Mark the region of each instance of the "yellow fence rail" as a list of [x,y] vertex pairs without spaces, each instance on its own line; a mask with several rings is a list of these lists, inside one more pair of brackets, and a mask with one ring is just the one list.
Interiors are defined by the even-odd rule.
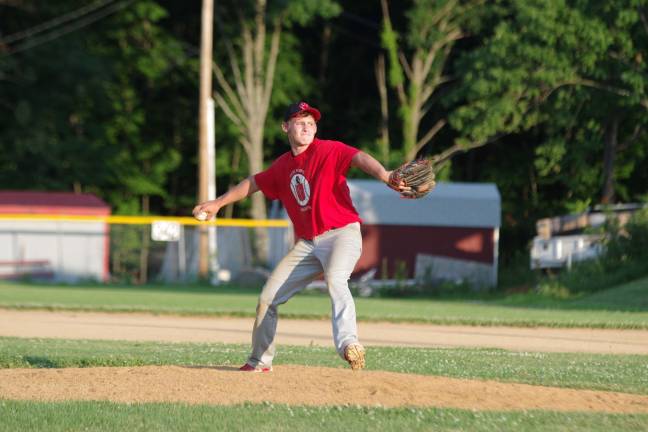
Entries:
[[289,221],[280,219],[270,220],[234,219],[216,219],[208,221],[199,221],[191,217],[155,216],[121,216],[117,215],[109,216],[85,215],[43,214],[0,214],[0,220],[45,221],[88,222],[103,222],[109,224],[143,225],[150,224],[154,222],[174,222],[184,225],[193,225],[239,227],[260,227],[281,228],[290,227]]

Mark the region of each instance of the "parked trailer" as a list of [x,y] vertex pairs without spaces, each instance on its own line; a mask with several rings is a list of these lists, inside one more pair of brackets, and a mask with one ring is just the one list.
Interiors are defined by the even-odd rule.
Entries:
[[567,236],[557,236],[546,239],[539,236],[534,238],[531,250],[531,269],[543,269],[560,268],[564,267],[571,268],[572,263],[595,258],[601,254],[603,250],[602,243],[602,236],[598,235],[571,235]]

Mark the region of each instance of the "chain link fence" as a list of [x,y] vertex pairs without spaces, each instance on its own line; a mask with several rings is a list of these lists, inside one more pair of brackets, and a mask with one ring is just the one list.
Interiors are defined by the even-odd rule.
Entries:
[[[184,283],[198,280],[200,229],[208,230],[210,277],[211,282],[237,280],[248,274],[273,268],[293,244],[293,229],[286,220],[262,221],[223,219],[210,224],[198,224],[191,218],[107,217],[17,216],[13,218],[4,215],[0,222],[0,279],[34,279],[62,282],[96,281],[134,284],[153,283]],[[259,233],[267,237],[264,251],[259,251],[255,240]]]

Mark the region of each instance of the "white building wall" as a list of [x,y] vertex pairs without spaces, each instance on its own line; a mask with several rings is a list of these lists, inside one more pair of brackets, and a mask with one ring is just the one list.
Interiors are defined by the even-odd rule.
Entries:
[[99,222],[39,221],[1,220],[0,225],[0,262],[10,263],[46,261],[45,264],[19,266],[7,264],[0,265],[0,276],[5,277],[12,274],[29,272],[32,268],[35,273],[52,272],[55,280],[72,282],[84,279],[104,280],[106,275],[107,243],[106,224]]

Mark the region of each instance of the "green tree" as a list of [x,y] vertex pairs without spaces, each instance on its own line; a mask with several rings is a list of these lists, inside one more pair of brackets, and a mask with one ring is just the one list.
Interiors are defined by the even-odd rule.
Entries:
[[150,197],[155,196],[165,199],[167,195],[166,185],[168,176],[178,165],[181,157],[179,152],[160,129],[169,118],[168,107],[160,110],[159,103],[163,98],[168,76],[172,74],[174,69],[185,67],[186,58],[179,43],[164,33],[157,23],[166,16],[166,11],[153,1],[141,0],[117,16],[106,33],[106,40],[100,40],[101,49],[106,50],[109,57],[115,59],[111,69],[112,79],[104,83],[107,100],[112,109],[110,124],[106,126],[106,140],[116,150],[108,168],[113,174],[114,190],[124,209],[130,213],[150,211]]
[[0,182],[4,188],[58,190],[80,190],[89,185],[103,186],[110,180],[101,163],[108,158],[111,151],[102,141],[103,131],[92,123],[92,111],[105,106],[101,83],[109,77],[107,63],[89,53],[86,39],[61,36],[44,45],[33,45],[33,41],[24,30],[74,7],[70,4],[58,5],[3,10],[3,28],[11,35],[21,34],[25,37],[0,44],[0,131]]
[[[404,36],[400,36],[393,27],[387,0],[381,0],[383,16],[383,28],[381,34],[382,44],[388,55],[388,83],[396,92],[398,99],[398,111],[402,126],[403,151],[407,160],[413,159],[447,124],[447,119],[439,102],[440,89],[454,78],[448,74],[448,64],[457,42],[467,36],[470,31],[478,28],[479,17],[487,10],[483,7],[485,2],[481,0],[415,0],[406,14],[407,30]],[[456,151],[456,143],[452,148],[452,152]]]
[[[53,36],[45,43],[34,45],[34,38],[6,47],[4,55],[0,54],[0,103],[5,115],[0,116],[2,151],[0,177],[5,187],[59,190],[92,191],[107,199],[119,212],[134,213],[147,210],[149,197],[167,198],[166,183],[169,175],[179,163],[180,152],[169,139],[169,111],[159,102],[165,99],[189,66],[179,43],[158,25],[167,13],[156,2],[149,0],[122,3],[127,6],[89,26],[65,34],[66,24],[55,26]],[[14,30],[33,29],[83,7],[83,1],[66,1],[16,12],[20,27]],[[29,49],[15,50],[25,46]]]
[[631,178],[638,161],[646,159],[645,149],[648,100],[648,73],[644,57],[648,43],[648,21],[646,17],[646,0],[600,2],[592,0],[546,0],[531,2],[517,0],[508,2],[509,11],[482,46],[466,54],[458,65],[463,77],[463,86],[455,95],[467,102],[450,117],[451,126],[462,131],[466,142],[484,142],[494,137],[537,129],[542,130],[541,143],[535,150],[535,166],[538,182],[550,186],[563,186],[566,207],[584,207],[593,202],[613,202],[617,190],[625,200],[642,191],[617,183]]

